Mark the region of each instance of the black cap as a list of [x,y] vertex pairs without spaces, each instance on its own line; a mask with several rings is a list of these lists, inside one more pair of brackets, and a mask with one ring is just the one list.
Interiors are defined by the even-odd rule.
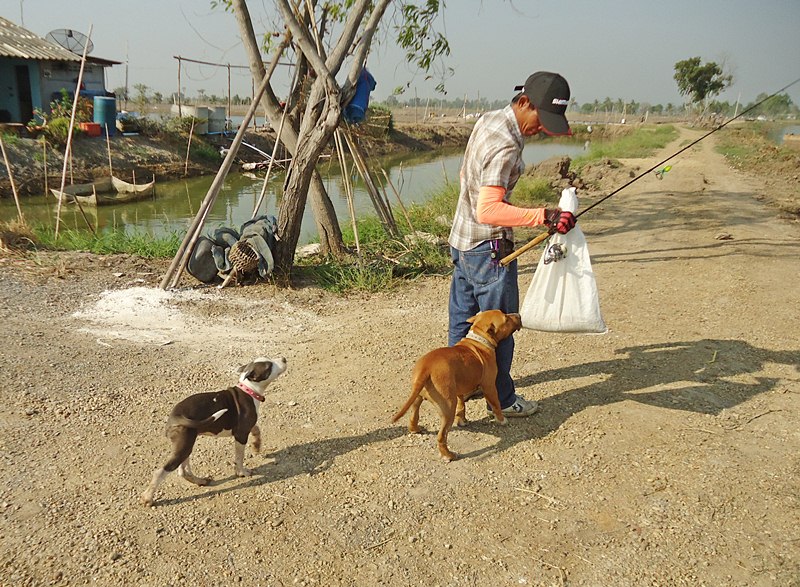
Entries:
[[568,83],[561,75],[550,72],[536,72],[527,78],[524,86],[516,86],[514,91],[520,91],[527,96],[531,103],[538,111],[540,120],[546,134],[554,136],[572,135],[565,113],[570,100],[570,91]]

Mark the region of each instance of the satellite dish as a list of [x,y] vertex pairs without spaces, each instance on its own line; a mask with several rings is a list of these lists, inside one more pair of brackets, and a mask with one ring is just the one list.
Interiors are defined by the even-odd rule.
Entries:
[[46,35],[45,39],[79,55],[83,54],[85,47],[87,55],[93,51],[93,42],[85,35],[77,31],[69,29],[57,29],[50,32]]

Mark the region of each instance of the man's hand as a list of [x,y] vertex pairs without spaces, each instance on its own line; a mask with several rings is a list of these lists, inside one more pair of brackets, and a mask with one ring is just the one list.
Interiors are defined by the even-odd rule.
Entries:
[[576,218],[572,212],[566,211],[561,211],[558,219],[555,225],[555,229],[558,233],[562,234],[566,234],[575,226],[576,222]]
[[551,232],[557,232],[561,234],[565,234],[575,227],[576,220],[575,216],[570,212],[555,208],[557,209],[545,209],[545,224],[550,228]]

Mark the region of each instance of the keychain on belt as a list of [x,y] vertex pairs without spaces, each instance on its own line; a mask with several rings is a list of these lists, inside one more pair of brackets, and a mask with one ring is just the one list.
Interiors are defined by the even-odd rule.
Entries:
[[500,252],[500,239],[494,239],[490,241],[491,245],[491,251],[490,255],[492,260],[492,264],[495,265],[499,264],[500,260],[502,256]]

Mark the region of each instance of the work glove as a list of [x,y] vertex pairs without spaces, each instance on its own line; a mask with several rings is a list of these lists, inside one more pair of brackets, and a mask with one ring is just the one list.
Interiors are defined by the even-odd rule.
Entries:
[[547,209],[545,215],[545,224],[550,228],[550,232],[557,232],[561,234],[566,234],[576,225],[576,218],[572,212],[567,211],[563,211],[559,209]]

